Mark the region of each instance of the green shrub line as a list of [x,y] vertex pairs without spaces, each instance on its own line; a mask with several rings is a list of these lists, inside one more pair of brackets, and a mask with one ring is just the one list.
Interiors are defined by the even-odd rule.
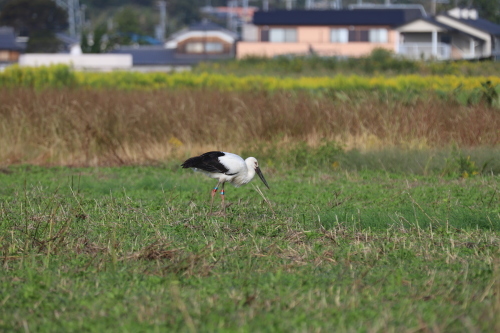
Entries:
[[395,55],[389,50],[378,48],[368,55],[356,58],[329,56],[322,56],[315,54],[302,56],[290,55],[282,55],[271,58],[256,56],[250,56],[240,59],[234,59],[217,62],[203,63],[194,68],[199,72],[224,73],[235,73],[242,75],[256,74],[278,76],[298,76],[312,73],[316,76],[346,74],[355,74],[363,76],[380,75],[390,76],[414,74],[423,75],[487,76],[500,74],[500,65],[492,61],[429,61],[411,60]]

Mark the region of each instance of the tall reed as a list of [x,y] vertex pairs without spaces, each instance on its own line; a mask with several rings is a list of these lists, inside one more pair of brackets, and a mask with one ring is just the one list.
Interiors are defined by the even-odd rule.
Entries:
[[211,149],[241,151],[253,146],[274,144],[279,149],[286,149],[300,142],[315,146],[324,141],[336,141],[347,149],[353,148],[371,150],[386,147],[421,148],[443,147],[452,144],[464,147],[500,144],[500,112],[482,103],[468,107],[436,97],[427,99],[401,100],[395,95],[382,95],[376,92],[343,93],[316,95],[304,92],[231,92],[208,90],[163,90],[135,91],[80,89],[51,89],[40,91],[28,88],[0,89],[0,164],[24,163],[66,165],[102,165],[136,163],[145,163],[181,157]]

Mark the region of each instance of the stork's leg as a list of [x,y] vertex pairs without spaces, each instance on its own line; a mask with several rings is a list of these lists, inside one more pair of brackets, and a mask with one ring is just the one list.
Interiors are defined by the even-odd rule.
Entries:
[[222,205],[221,212],[222,210],[225,215],[226,206],[225,205],[225,194],[224,187],[225,183],[222,183],[221,193],[220,191],[222,201]]
[[221,183],[222,182],[218,182],[217,186],[211,191],[211,199],[210,212],[209,214],[213,213],[212,212],[213,203],[214,197],[217,191],[219,186]]

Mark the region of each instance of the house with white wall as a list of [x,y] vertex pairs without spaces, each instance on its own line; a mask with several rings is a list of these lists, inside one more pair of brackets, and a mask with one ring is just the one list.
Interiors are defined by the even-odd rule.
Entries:
[[443,60],[500,58],[500,26],[489,21],[479,18],[476,10],[467,8],[456,8],[433,17],[421,17],[406,23],[396,28],[400,35],[400,42],[397,53],[413,59],[434,59]]

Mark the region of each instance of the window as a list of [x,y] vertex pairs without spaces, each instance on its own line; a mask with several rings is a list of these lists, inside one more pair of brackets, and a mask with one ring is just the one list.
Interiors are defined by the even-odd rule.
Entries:
[[369,40],[369,31],[367,30],[349,30],[348,34],[348,38],[349,42],[368,42]]
[[342,29],[331,29],[330,36],[330,41],[333,43],[347,43],[348,41],[348,29],[344,28],[340,28]]
[[269,30],[269,41],[272,42],[296,42],[297,38],[296,29],[292,28],[273,28]]
[[265,29],[261,30],[261,41],[264,42],[268,42],[269,40],[269,31],[268,29]]
[[205,44],[206,50],[207,52],[212,53],[222,53],[223,51],[223,47],[222,43],[214,42],[208,42]]
[[440,39],[441,43],[450,44],[451,44],[451,36],[449,35],[440,35]]
[[190,42],[186,44],[186,52],[189,53],[203,53],[203,43],[199,42]]
[[199,42],[190,42],[186,44],[186,48],[185,49],[187,53],[205,53],[203,52],[212,53],[222,53],[224,49],[224,47],[222,43],[216,42],[205,42],[207,43]]
[[388,41],[388,36],[387,29],[371,29],[369,32],[369,41],[373,43],[387,43]]

